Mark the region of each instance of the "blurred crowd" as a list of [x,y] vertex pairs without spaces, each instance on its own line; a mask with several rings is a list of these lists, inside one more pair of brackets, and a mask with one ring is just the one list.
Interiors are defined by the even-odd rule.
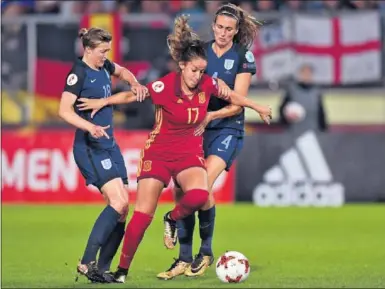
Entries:
[[135,13],[167,13],[172,15],[181,13],[198,14],[213,13],[223,3],[230,2],[239,5],[247,11],[263,12],[276,11],[310,11],[325,10],[330,11],[341,9],[379,9],[385,12],[385,1],[377,0],[315,0],[311,1],[289,0],[249,0],[227,1],[180,0],[157,1],[129,0],[105,0],[87,1],[31,0],[2,0],[2,12],[3,16],[12,16],[24,14],[47,14],[51,13],[67,15],[72,15],[88,13],[117,12],[124,14]]

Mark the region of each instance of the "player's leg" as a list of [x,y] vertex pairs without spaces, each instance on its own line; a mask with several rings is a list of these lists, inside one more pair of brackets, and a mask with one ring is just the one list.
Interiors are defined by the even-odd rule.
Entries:
[[[179,256],[171,265],[167,270],[158,274],[157,278],[165,280],[171,279],[179,275],[183,275],[189,267],[193,260],[192,249],[192,245],[193,233],[195,222],[195,213],[194,213],[175,223],[177,228],[175,235],[176,234],[179,240],[180,247]],[[178,203],[184,194],[182,190],[177,183],[175,179],[175,185],[173,193],[175,202]]]
[[[164,241],[166,245],[174,242],[176,234],[176,221],[184,218],[192,214],[200,208],[206,203],[208,196],[208,188],[207,175],[202,161],[197,159],[192,161],[187,161],[187,165],[182,163],[181,166],[189,167],[179,172],[176,177],[177,181],[181,186],[182,191],[185,193],[173,210],[167,213],[164,218],[165,227],[164,234]],[[190,265],[190,263],[178,258],[175,261],[168,270],[157,275],[158,278],[168,280],[184,273]]]
[[234,160],[242,146],[242,139],[234,135],[229,135],[223,134],[216,137],[212,144],[206,160],[206,164],[209,184],[209,201],[198,211],[199,228],[201,240],[201,245],[198,253],[195,257],[189,269],[185,271],[186,276],[190,276],[190,277],[203,275],[207,268],[213,263],[214,259],[212,247],[213,236],[214,232],[216,211],[214,195],[212,189],[215,182],[221,173],[225,170],[229,170]]
[[[194,213],[178,221],[177,222],[177,239],[179,242],[179,255],[178,259],[190,264],[193,260],[193,251],[192,253],[193,238],[195,223],[196,218]],[[183,190],[178,186],[175,187],[174,198],[177,204],[183,196]]]
[[138,185],[136,202],[133,215],[126,227],[118,269],[114,274],[115,282],[124,283],[133,259],[139,245],[145,233],[153,218],[154,213],[155,213],[159,197],[165,185],[165,182],[152,178],[146,178],[139,181]]
[[185,275],[190,277],[203,275],[206,269],[213,263],[214,259],[212,248],[212,239],[214,230],[215,212],[215,200],[212,191],[212,187],[215,181],[226,167],[226,163],[220,158],[214,155],[210,155],[206,160],[206,164],[208,177],[209,195],[208,201],[205,204],[198,212],[199,229],[201,240],[201,246],[199,252],[195,257],[190,267],[186,270]]
[[[117,223],[117,224],[107,240],[102,246],[100,252],[98,262],[98,267],[101,272],[106,272],[110,270],[111,263],[116,253],[123,238],[125,230],[126,218],[129,210],[128,205],[127,206]],[[125,165],[124,160],[119,147],[115,146],[114,148],[109,150],[111,158],[116,166],[119,173],[121,177],[126,189],[128,189],[128,180],[127,173]],[[127,202],[128,204],[128,191],[127,194]]]
[[156,209],[159,197],[163,189],[169,182],[171,175],[167,163],[142,159],[138,168],[138,185],[136,201],[133,215],[126,228],[118,269],[114,274],[115,282],[124,283],[133,258],[146,230],[151,222]]
[[[173,249],[175,246],[178,240],[180,245],[179,250],[179,259],[189,263],[191,263],[193,259],[192,252],[192,246],[193,236],[195,224],[195,213],[177,221],[176,227],[177,225],[177,234],[176,238],[174,242],[168,244],[167,249]],[[184,193],[179,185],[175,179],[175,186],[173,190],[173,195],[176,204],[183,197]]]
[[205,204],[208,199],[208,185],[207,174],[204,166],[204,162],[203,158],[194,157],[186,160],[184,165],[182,161],[176,165],[189,167],[181,170],[176,174],[176,179],[181,188],[184,193],[183,197],[179,201],[176,205],[173,210],[166,214],[165,219],[165,237],[164,242],[166,247],[170,247],[170,243],[174,243],[176,236],[172,233],[176,232],[175,228],[169,231],[168,225],[184,218],[198,210]]
[[128,204],[128,198],[121,178],[115,178],[102,185],[100,189],[107,202],[107,205],[96,220],[89,237],[88,242],[79,266],[80,271],[84,264],[88,264],[96,261],[96,256],[100,249],[107,241],[117,225],[118,221],[126,212]]
[[[96,220],[91,232],[82,258],[78,267],[78,271],[86,276],[90,274],[90,268],[86,268],[89,263],[96,264],[96,256],[102,245],[105,244],[111,233],[114,229],[122,215],[124,215],[128,205],[128,196],[117,168],[112,161],[108,151],[104,150],[95,150],[87,149],[85,153],[80,157],[77,153],[76,159],[83,158],[83,161],[80,161],[80,165],[92,168],[92,180],[87,180],[87,183],[91,183],[98,187],[107,202],[107,205]],[[91,271],[92,272],[95,266],[92,266]]]
[[[180,246],[179,247],[179,259],[189,263],[191,263],[193,258],[192,252],[193,238],[194,231],[195,225],[195,213],[177,221],[177,233],[179,241]],[[206,131],[204,135],[204,140],[203,145],[205,156],[210,153],[212,144],[215,139],[216,135],[209,131]],[[174,198],[177,204],[183,195],[183,191],[175,180],[176,185],[174,192]],[[210,178],[209,181],[210,184]]]
[[[74,158],[77,165],[81,173],[86,181],[86,185],[94,184],[98,182],[98,174],[96,170],[93,165],[92,158],[93,158],[89,148],[85,147],[77,147],[75,146],[73,150]],[[103,276],[99,272],[95,258],[89,257],[90,261],[85,260],[84,255],[81,261],[78,263],[77,269],[78,273],[87,277],[90,281],[95,282],[103,282],[104,280]]]

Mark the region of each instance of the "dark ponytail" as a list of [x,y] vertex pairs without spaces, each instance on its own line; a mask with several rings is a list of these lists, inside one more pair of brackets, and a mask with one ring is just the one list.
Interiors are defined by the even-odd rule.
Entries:
[[214,22],[216,22],[217,16],[222,15],[228,16],[234,18],[237,22],[238,33],[235,36],[233,41],[242,45],[248,48],[251,46],[260,28],[263,24],[250,14],[248,12],[237,6],[229,3],[222,6],[216,11]]
[[204,44],[199,38],[197,34],[191,28],[188,23],[188,16],[183,15],[176,18],[174,22],[174,26],[173,33],[168,36],[167,41],[171,56],[177,63],[181,61],[186,62],[190,61],[194,58],[199,57],[205,59],[207,59],[206,53],[204,48]]

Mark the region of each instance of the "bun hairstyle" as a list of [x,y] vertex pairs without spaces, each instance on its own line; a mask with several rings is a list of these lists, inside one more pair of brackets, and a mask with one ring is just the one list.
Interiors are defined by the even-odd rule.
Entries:
[[78,33],[78,37],[81,39],[87,34],[88,30],[87,28],[81,28]]
[[257,34],[259,30],[263,23],[259,21],[253,16],[246,11],[239,7],[233,4],[229,3],[222,6],[218,9],[215,15],[214,23],[215,23],[219,15],[223,15],[228,16],[234,18],[237,22],[238,33],[234,37],[233,41],[242,45],[248,48],[252,45]]
[[170,54],[174,61],[178,62],[188,62],[197,57],[207,59],[206,52],[204,48],[204,44],[199,38],[199,37],[192,29],[189,25],[188,22],[189,17],[187,15],[183,15],[176,18],[174,22],[174,28],[172,33],[167,38],[167,43],[169,48]]
[[81,28],[78,33],[78,37],[82,40],[82,43],[84,48],[88,47],[93,49],[93,48],[97,47],[100,43],[106,42],[110,42],[112,39],[112,35],[107,31],[103,29],[94,27],[89,29],[85,28]]

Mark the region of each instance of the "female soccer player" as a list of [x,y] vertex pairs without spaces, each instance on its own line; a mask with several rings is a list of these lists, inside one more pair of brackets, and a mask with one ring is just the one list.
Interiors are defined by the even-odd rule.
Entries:
[[[138,181],[137,198],[133,215],[127,226],[119,266],[114,275],[116,282],[124,282],[135,253],[147,228],[151,222],[157,206],[158,199],[164,187],[168,185],[171,178],[175,179],[181,187],[184,193],[176,207],[166,216],[165,222],[175,227],[175,222],[191,214],[202,207],[208,201],[208,184],[202,144],[203,140],[202,136],[194,134],[195,129],[205,118],[210,97],[215,96],[228,99],[233,104],[250,107],[259,113],[264,121],[268,123],[271,116],[271,108],[258,105],[233,91],[218,88],[216,80],[204,74],[207,64],[207,58],[204,45],[193,32],[187,23],[187,17],[181,16],[175,20],[174,32],[168,38],[170,52],[173,58],[178,64],[180,71],[171,73],[162,78],[147,85],[149,92],[146,96],[151,98],[156,107],[156,123],[141,153],[141,158],[138,169]],[[80,110],[86,110],[93,109],[92,114],[96,116],[95,112],[106,105],[135,102],[137,97],[133,92],[122,92],[105,99],[78,99],[83,103],[78,105]]]
[[[214,197],[212,191],[213,184],[224,170],[228,171],[243,146],[244,124],[244,110],[239,106],[231,104],[224,100],[216,98],[212,98],[209,104],[209,110],[204,121],[195,129],[198,136],[204,132],[204,139],[203,143],[208,177],[209,198],[205,205],[198,211],[199,226],[201,241],[201,248],[193,260],[192,250],[195,221],[195,213],[177,222],[177,233],[180,245],[179,250],[179,257],[170,269],[159,274],[158,278],[170,279],[178,275],[195,276],[203,275],[205,271],[213,262],[212,240],[213,236],[216,211]],[[253,54],[248,49],[252,44],[260,26],[259,22],[245,11],[233,4],[225,4],[217,10],[212,26],[214,34],[214,40],[208,42],[206,47],[208,64],[205,72],[215,78],[220,78],[232,89],[240,95],[247,96],[252,76],[257,72]],[[167,248],[173,249],[177,241],[174,237],[172,242],[165,243]],[[166,228],[165,234],[170,235],[166,240],[173,237],[173,231]],[[181,195],[181,188],[175,185],[175,196]]]
[[[67,77],[66,84],[60,101],[59,115],[67,122],[75,126],[76,130],[73,150],[75,161],[86,181],[87,185],[92,184],[98,188],[108,204],[97,219],[90,234],[84,254],[77,268],[78,272],[92,281],[103,281],[104,279],[101,273],[107,271],[124,235],[125,220],[128,212],[128,195],[124,186],[127,182],[127,174],[123,158],[119,147],[116,143],[113,136],[113,110],[112,106],[105,107],[91,122],[90,113],[77,110],[76,105],[79,97],[106,98],[111,95],[111,75],[116,76],[132,85],[132,90],[139,95],[147,94],[147,88],[139,84],[132,73],[115,63],[108,60],[106,56],[111,48],[111,42],[112,38],[109,32],[98,28],[92,28],[88,31],[82,28],[79,33],[84,49],[84,55],[76,61]],[[96,257],[100,248],[98,264],[96,262]]]

